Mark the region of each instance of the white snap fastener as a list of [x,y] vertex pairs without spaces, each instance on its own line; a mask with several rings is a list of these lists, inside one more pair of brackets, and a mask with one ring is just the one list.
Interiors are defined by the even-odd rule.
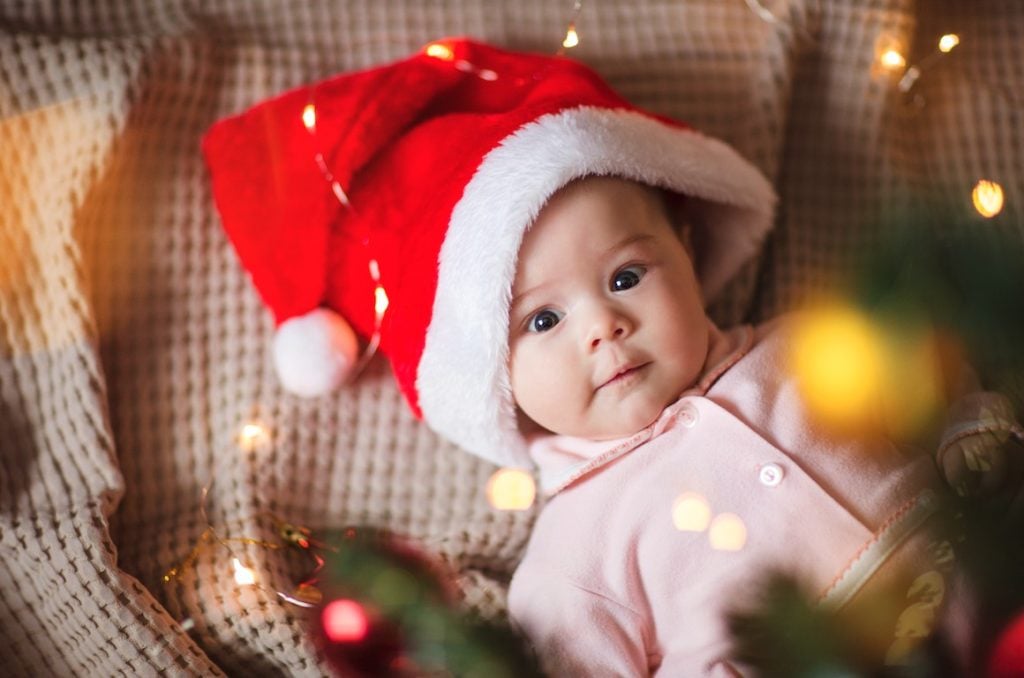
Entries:
[[784,471],[778,464],[772,463],[767,463],[760,468],[759,475],[759,479],[762,484],[768,487],[774,487],[780,484],[784,475]]
[[697,423],[699,416],[697,409],[693,405],[687,404],[680,409],[679,418],[680,422],[687,428],[693,428]]

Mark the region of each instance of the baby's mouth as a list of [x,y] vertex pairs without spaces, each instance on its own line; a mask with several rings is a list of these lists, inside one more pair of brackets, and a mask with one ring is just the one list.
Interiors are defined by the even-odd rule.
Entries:
[[625,381],[648,366],[650,362],[633,365],[628,365],[618,369],[614,375],[599,385],[596,391],[611,385]]

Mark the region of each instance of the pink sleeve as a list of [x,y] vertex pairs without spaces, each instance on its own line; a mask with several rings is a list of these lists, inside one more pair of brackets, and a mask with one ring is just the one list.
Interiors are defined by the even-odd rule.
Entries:
[[639,614],[607,597],[574,584],[556,573],[546,573],[542,576],[520,567],[511,583],[508,603],[512,619],[531,641],[546,672],[553,676],[620,676],[632,678],[650,675],[651,667],[659,662],[657,657],[648,657],[645,640],[648,625]]

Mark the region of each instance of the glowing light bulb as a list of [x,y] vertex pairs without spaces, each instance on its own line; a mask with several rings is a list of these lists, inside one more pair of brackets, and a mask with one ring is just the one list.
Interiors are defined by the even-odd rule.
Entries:
[[493,508],[500,510],[525,510],[531,507],[535,499],[536,493],[535,483],[531,475],[519,469],[506,468],[499,470],[492,475],[488,482],[486,492],[489,502]]
[[379,285],[375,287],[375,313],[379,316],[383,315],[386,311],[389,305],[389,299],[386,292],[382,286]]
[[238,439],[239,446],[243,449],[249,451],[266,441],[268,437],[268,433],[265,427],[258,422],[254,421],[243,425],[239,434]]
[[314,105],[311,103],[305,106],[302,113],[302,121],[307,130],[313,131],[316,125],[316,111]]
[[701,532],[706,530],[711,520],[711,510],[710,506],[704,497],[695,493],[688,492],[682,494],[674,501],[672,514],[673,523],[678,530],[683,531]]
[[331,641],[337,643],[352,643],[361,641],[366,637],[369,627],[369,622],[366,614],[361,605],[355,601],[343,599],[333,601],[325,606],[321,614],[321,620],[325,635]]
[[234,579],[239,586],[250,586],[256,584],[256,576],[253,570],[243,565],[237,558],[233,558],[232,563],[234,571]]
[[955,34],[951,33],[941,36],[938,45],[939,50],[944,53],[948,53],[958,46],[960,42],[959,36]]
[[980,215],[986,218],[992,218],[1001,212],[1004,205],[1004,193],[1000,184],[994,181],[986,180],[979,180],[972,190],[972,200],[974,207]]
[[579,44],[579,37],[574,25],[570,24],[562,44],[566,48],[573,48]]
[[454,57],[454,51],[448,46],[441,43],[432,43],[426,47],[426,54],[431,57],[445,61],[451,61]]
[[894,49],[888,49],[881,54],[880,59],[882,66],[888,70],[893,71],[903,68],[906,64],[906,59],[902,54]]
[[731,513],[724,513],[715,517],[709,528],[709,541],[713,549],[723,551],[739,551],[744,547],[747,537],[747,531],[744,523],[740,517]]
[[795,327],[791,349],[791,365],[805,401],[811,413],[824,423],[848,430],[871,423],[882,389],[885,355],[884,345],[880,333],[864,315],[852,307],[834,305],[805,313]]

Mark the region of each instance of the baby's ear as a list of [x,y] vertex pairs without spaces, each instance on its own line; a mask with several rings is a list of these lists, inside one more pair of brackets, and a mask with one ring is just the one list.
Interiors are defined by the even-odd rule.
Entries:
[[676,226],[676,232],[684,248],[692,263],[695,263],[695,249],[693,243],[693,228],[689,221]]
[[692,262],[695,263],[695,249],[693,241],[693,232],[692,221],[688,213],[689,201],[685,195],[664,188],[661,193],[662,203],[665,213],[672,228],[683,245]]

